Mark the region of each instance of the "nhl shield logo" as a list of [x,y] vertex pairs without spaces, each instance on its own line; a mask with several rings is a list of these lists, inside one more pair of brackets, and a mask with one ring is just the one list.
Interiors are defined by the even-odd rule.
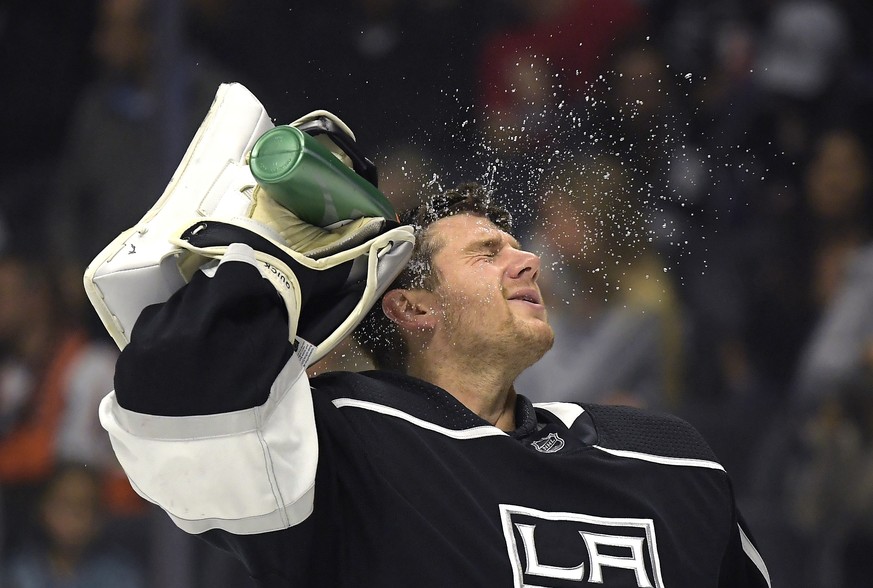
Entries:
[[564,447],[565,443],[563,439],[556,433],[553,432],[548,434],[545,438],[532,442],[532,446],[538,451],[542,453],[554,453],[559,451]]

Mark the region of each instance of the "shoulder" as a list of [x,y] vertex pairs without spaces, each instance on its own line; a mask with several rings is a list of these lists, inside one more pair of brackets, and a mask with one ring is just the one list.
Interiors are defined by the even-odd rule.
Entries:
[[699,460],[718,465],[716,456],[704,438],[696,428],[682,418],[669,414],[622,406],[586,404],[582,406],[592,420],[596,430],[597,446],[606,450],[620,451],[667,458]]
[[482,426],[488,424],[468,409],[445,390],[420,379],[396,372],[374,370],[363,372],[332,372],[317,376],[310,382],[317,405],[326,402],[340,409],[350,409],[357,413],[363,411],[371,415],[390,416],[415,424],[459,431]]
[[375,401],[382,400],[384,395],[392,395],[403,387],[384,380],[382,372],[365,372],[333,371],[323,373],[311,378],[310,383],[312,389],[322,395],[326,395],[332,398],[353,398],[361,400],[371,400]]
[[411,398],[421,397],[433,400],[441,397],[441,389],[422,380],[396,372],[376,370],[370,370],[361,372],[338,371],[325,373],[311,378],[310,383],[312,388],[332,397],[350,398],[388,404],[407,401]]

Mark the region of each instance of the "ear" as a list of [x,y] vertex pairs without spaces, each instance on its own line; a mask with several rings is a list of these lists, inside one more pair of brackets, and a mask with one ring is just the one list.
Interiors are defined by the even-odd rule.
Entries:
[[436,319],[433,302],[433,294],[425,290],[415,289],[410,290],[400,289],[395,289],[384,293],[382,300],[382,308],[386,316],[404,330],[413,331],[429,330],[436,325]]

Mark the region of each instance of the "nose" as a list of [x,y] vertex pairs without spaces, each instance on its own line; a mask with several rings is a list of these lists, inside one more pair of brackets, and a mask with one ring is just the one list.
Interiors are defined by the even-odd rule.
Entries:
[[522,250],[515,250],[513,260],[509,268],[509,273],[510,277],[516,279],[525,277],[535,282],[539,275],[541,261],[539,256],[530,252]]

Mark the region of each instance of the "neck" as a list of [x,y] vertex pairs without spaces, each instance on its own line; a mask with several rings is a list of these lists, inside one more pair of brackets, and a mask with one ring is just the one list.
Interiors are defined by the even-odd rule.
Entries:
[[504,431],[511,431],[515,429],[515,410],[516,394],[512,384],[517,374],[504,368],[500,362],[489,362],[481,356],[474,358],[466,354],[461,359],[449,357],[445,354],[424,353],[418,356],[410,358],[408,374],[429,382],[446,390],[473,412],[488,422]]

